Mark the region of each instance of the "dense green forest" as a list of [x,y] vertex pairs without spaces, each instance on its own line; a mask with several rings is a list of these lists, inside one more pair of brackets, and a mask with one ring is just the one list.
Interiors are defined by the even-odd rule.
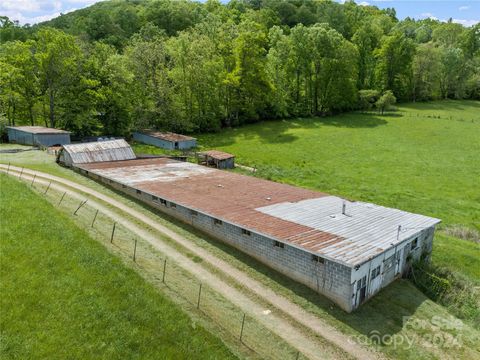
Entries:
[[341,4],[327,0],[233,0],[227,3],[211,0],[203,2],[162,0],[119,0],[102,2],[34,26],[21,26],[6,17],[0,17],[0,115],[7,124],[36,124],[69,129],[78,135],[97,134],[128,135],[132,129],[150,127],[182,131],[211,131],[268,118],[324,115],[348,110],[377,108],[382,111],[395,101],[421,101],[445,98],[480,99],[480,24],[467,28],[459,24],[428,19],[418,21],[412,19],[398,20],[394,9],[381,10],[374,6],[358,6],[352,0]]

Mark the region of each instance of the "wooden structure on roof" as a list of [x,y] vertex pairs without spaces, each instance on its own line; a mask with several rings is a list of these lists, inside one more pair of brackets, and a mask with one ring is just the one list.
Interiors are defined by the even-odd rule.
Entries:
[[235,157],[234,155],[216,150],[208,150],[210,151],[200,152],[196,154],[198,164],[213,167],[220,169],[233,169],[235,166],[234,161]]

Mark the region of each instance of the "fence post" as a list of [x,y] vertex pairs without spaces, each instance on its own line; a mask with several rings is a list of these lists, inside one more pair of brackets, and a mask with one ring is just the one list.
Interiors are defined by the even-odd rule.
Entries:
[[59,206],[63,200],[65,195],[66,195],[66,192],[64,192],[58,204]]
[[201,296],[202,287],[202,283],[200,283],[198,295],[197,305],[197,309],[199,309]]
[[31,186],[33,186],[36,176],[36,175],[35,173],[31,183]]
[[239,336],[240,342],[244,343],[243,342],[242,339],[243,335],[245,320],[246,314],[244,313],[242,321],[241,331],[240,334],[240,338]]
[[166,266],[167,262],[167,258],[165,258],[164,263],[163,270],[162,283],[165,283]]
[[116,222],[114,222],[111,236],[111,240],[110,243],[113,243],[113,239],[116,226]]
[[21,179],[23,173],[24,167],[22,167],[21,172],[19,176],[19,179]]
[[136,253],[137,243],[137,239],[135,238],[134,246],[133,261],[136,262]]
[[96,220],[99,210],[97,209],[93,219],[92,222],[91,227],[93,228],[95,220]]
[[8,163],[7,172],[7,176],[9,174],[10,162]]
[[51,185],[51,180],[47,187],[44,193],[44,195],[46,195]]
[[81,202],[80,204],[73,214],[74,215],[76,215],[78,211],[81,207],[87,203],[88,199],[86,200]]

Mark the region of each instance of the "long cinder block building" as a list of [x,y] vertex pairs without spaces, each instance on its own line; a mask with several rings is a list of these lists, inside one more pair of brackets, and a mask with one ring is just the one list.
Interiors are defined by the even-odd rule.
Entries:
[[399,210],[362,202],[350,201],[323,193],[185,162],[180,162],[169,159],[137,159],[133,160],[79,164],[74,165],[81,173],[124,192],[229,244],[293,279],[311,288],[329,298],[344,310],[350,312],[402,274],[411,260],[423,258],[427,261],[431,251],[435,226],[440,220]]

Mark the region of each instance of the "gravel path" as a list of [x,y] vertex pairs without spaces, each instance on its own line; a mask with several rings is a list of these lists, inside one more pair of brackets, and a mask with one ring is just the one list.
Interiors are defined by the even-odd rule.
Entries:
[[[37,178],[53,180],[52,186],[73,196],[84,199],[86,195],[80,195],[72,189],[83,192],[115,207],[170,238],[221,271],[264,300],[299,323],[341,349],[354,358],[361,359],[372,359],[384,357],[375,351],[352,342],[348,336],[342,333],[320,318],[308,312],[283,296],[279,295],[256,280],[252,279],[249,275],[236,268],[147,216],[108,196],[87,187],[66,179],[41,172],[24,169],[23,176],[31,180],[35,173]],[[273,312],[267,317],[261,313],[266,309],[249,299],[239,291],[211,273],[199,264],[195,263],[179,252],[126,219],[90,199],[89,203],[116,221],[120,222],[180,265],[231,301],[240,307],[248,314],[256,318],[272,331],[276,333],[311,359],[333,357],[329,350],[320,348],[318,343],[314,342],[284,319],[278,316]],[[11,166],[9,170],[18,172],[21,168]],[[0,169],[6,170],[7,166],[0,163]],[[58,184],[67,185],[70,190]]]

